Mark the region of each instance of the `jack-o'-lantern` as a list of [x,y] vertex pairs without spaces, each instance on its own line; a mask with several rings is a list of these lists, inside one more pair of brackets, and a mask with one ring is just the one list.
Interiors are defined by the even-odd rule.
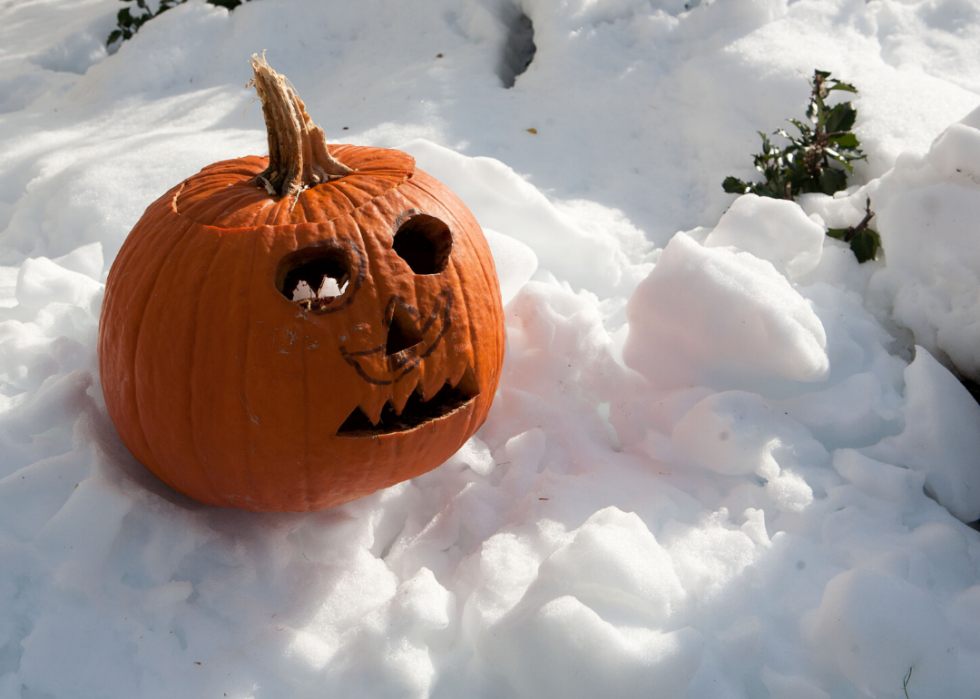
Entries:
[[100,374],[108,412],[124,443],[143,465],[170,486],[203,503],[273,511],[305,511],[334,506],[426,472],[449,458],[485,421],[499,378],[504,352],[503,312],[493,259],[477,221],[449,189],[414,166],[414,158],[399,151],[346,145],[329,147],[292,88],[258,56],[253,56],[254,83],[261,99],[269,136],[269,159],[252,156],[210,165],[150,205],[123,245],[109,273],[99,330]]

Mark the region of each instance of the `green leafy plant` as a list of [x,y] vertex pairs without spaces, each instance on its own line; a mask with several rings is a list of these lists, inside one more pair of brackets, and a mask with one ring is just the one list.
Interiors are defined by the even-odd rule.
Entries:
[[[811,81],[811,96],[806,112],[808,124],[796,119],[787,120],[800,132],[797,136],[790,135],[785,129],[779,129],[772,134],[788,140],[789,145],[776,146],[764,132],[758,132],[762,142],[762,152],[754,155],[754,166],[766,179],[762,182],[746,182],[731,175],[724,179],[723,188],[727,193],[744,194],[749,193],[772,198],[794,200],[799,194],[816,192],[831,195],[846,188],[848,175],[853,174],[853,162],[866,159],[856,135],[852,131],[858,112],[849,101],[829,106],[826,101],[831,92],[839,91],[858,94],[854,86],[831,77],[831,72],[815,70]],[[860,263],[876,258],[881,243],[879,234],[867,226],[873,216],[868,199],[865,218],[858,225],[843,229],[829,229],[828,235],[849,243]]]
[[869,228],[868,225],[875,214],[870,208],[870,197],[866,202],[865,216],[856,226],[852,226],[845,229],[836,228],[828,229],[827,235],[834,238],[849,243],[860,264],[868,260],[875,259],[877,252],[881,245],[880,235],[875,231]]
[[811,84],[811,96],[806,115],[810,125],[796,119],[789,120],[799,132],[799,136],[792,136],[784,129],[779,129],[773,133],[787,139],[790,145],[782,147],[773,144],[764,133],[759,132],[762,142],[762,152],[754,156],[754,165],[765,177],[764,183],[747,183],[731,175],[723,181],[724,191],[731,193],[753,193],[765,197],[793,199],[801,193],[816,192],[831,194],[846,188],[847,176],[853,173],[852,161],[867,159],[860,148],[860,142],[851,131],[858,113],[850,102],[842,102],[830,108],[825,101],[832,91],[858,92],[853,85],[831,78],[829,72],[815,70]]
[[[110,33],[106,43],[110,46],[116,42],[130,39],[144,23],[177,5],[184,3],[187,0],[159,0],[155,11],[150,5],[148,0],[120,0],[130,5],[120,10],[117,15],[117,28]],[[206,0],[210,4],[223,7],[232,10],[246,0]]]

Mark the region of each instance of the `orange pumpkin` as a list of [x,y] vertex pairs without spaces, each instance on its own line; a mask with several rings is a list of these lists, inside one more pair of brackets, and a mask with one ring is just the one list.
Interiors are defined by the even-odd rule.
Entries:
[[208,166],[150,205],[123,245],[108,275],[98,339],[100,374],[108,412],[124,443],[142,464],[170,486],[203,503],[270,511],[308,511],[334,506],[429,471],[450,457],[485,421],[499,378],[504,352],[503,312],[493,259],[477,221],[449,189],[417,168],[412,157],[399,151],[346,145],[329,147],[289,85],[258,56],[253,56],[254,79],[269,129],[270,158],[251,156]]

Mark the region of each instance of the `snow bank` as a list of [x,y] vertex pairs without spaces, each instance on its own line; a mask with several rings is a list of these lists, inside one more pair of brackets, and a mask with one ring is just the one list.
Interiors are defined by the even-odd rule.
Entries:
[[661,388],[700,385],[715,387],[752,386],[776,381],[813,382],[826,378],[829,369],[824,328],[808,303],[771,264],[752,255],[719,248],[704,247],[682,232],[674,237],[662,253],[655,268],[631,298],[627,313],[631,330],[624,351],[624,361]]
[[[119,8],[115,0],[16,4],[0,10],[4,70],[0,85],[0,631],[0,697],[554,697],[814,698],[900,697],[910,667],[909,696],[973,699],[980,681],[980,537],[962,522],[980,518],[980,410],[946,367],[974,377],[978,249],[970,228],[977,214],[977,112],[976,64],[980,14],[959,1],[736,0],[713,2],[439,0],[412,6],[382,0],[333,6],[309,0],[253,0],[232,12],[192,0],[152,21],[110,57],[101,44]],[[461,195],[487,230],[506,301],[507,357],[495,406],[479,434],[436,471],[336,509],[302,515],[250,513],[203,507],[167,489],[129,456],[106,416],[96,372],[95,338],[104,277],[123,239],[146,205],[182,178],[214,160],[265,151],[261,114],[248,104],[246,55],[261,49],[292,80],[331,139],[403,148]],[[858,132],[870,154],[851,191],[789,203],[723,194],[724,175],[749,176],[757,129],[772,130],[802,111],[812,68],[827,69],[860,86]],[[859,221],[870,195],[886,257],[862,266],[823,230]],[[533,21],[536,52],[529,69],[504,90],[500,70],[520,11]]]
[[916,342],[943,359],[947,365],[975,381],[980,379],[980,313],[980,256],[973,242],[976,236],[976,222],[980,216],[980,116],[975,113],[963,123],[953,124],[938,137],[925,157],[905,159],[873,190],[868,188],[889,264],[872,279],[873,296],[897,323],[912,331]]

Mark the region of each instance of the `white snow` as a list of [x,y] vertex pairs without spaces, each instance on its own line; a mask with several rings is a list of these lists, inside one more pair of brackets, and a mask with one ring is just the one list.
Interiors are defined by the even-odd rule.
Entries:
[[[253,0],[231,12],[193,0],[151,21],[110,56],[103,44],[122,5],[116,0],[21,0],[0,10],[0,699],[404,697],[672,697],[692,699],[975,699],[980,693],[980,533],[966,524],[980,518],[980,408],[954,375],[980,381],[980,6],[974,0],[459,0],[327,2],[320,0]],[[103,408],[95,350],[104,279],[124,239],[147,205],[204,164],[266,150],[261,111],[249,91],[247,56],[264,48],[271,65],[288,76],[332,141],[402,148],[462,197],[486,230],[506,302],[507,356],[498,394],[485,427],[445,464],[428,474],[335,509],[300,516],[206,508],[173,492],[141,468],[120,442]],[[858,133],[868,154],[843,194],[803,196],[798,204],[723,193],[725,175],[751,178],[758,137],[802,116],[814,67],[857,85]],[[864,266],[825,229],[857,224],[869,196],[885,254]],[[510,90],[503,87],[513,23],[522,10],[533,21],[535,58]]]

